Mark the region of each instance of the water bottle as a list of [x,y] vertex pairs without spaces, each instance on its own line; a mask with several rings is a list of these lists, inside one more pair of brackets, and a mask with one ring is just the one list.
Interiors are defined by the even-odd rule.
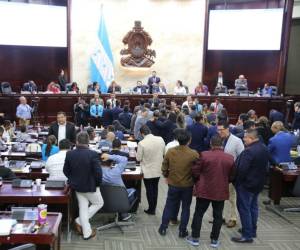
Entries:
[[4,160],[4,167],[8,168],[9,166],[9,162],[7,157],[5,157]]
[[14,120],[13,125],[13,131],[16,131],[16,122]]
[[298,145],[297,148],[298,156],[300,156],[300,145]]

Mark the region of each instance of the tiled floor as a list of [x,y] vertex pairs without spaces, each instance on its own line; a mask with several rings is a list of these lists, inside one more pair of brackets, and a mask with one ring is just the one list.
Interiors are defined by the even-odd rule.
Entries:
[[[162,212],[165,202],[167,188],[166,184],[161,181],[160,183],[158,208],[156,216],[149,216],[144,214],[143,210],[146,206],[145,194],[143,189],[142,201],[141,205],[135,217],[136,225],[124,229],[125,233],[123,234],[117,229],[112,229],[98,233],[96,238],[88,241],[83,240],[75,234],[72,235],[70,244],[66,240],[65,236],[62,243],[62,249],[71,250],[87,249],[108,250],[161,250],[170,249],[175,250],[198,249],[211,249],[209,237],[211,226],[208,222],[211,214],[211,210],[208,211],[204,218],[201,236],[201,243],[199,247],[190,246],[182,239],[178,238],[178,232],[176,227],[170,227],[165,237],[160,236],[157,232],[160,223]],[[234,250],[245,250],[249,249],[262,250],[293,250],[300,249],[300,213],[289,214],[285,213],[286,217],[290,219],[291,223],[285,220],[274,213],[266,210],[262,202],[266,197],[266,191],[260,196],[260,213],[258,225],[258,237],[253,244],[246,244],[242,245],[231,242],[230,239],[233,235],[237,235],[238,226],[233,229],[229,229],[223,226],[220,238],[221,244],[219,249]],[[282,206],[300,206],[300,199],[293,199],[289,198],[282,201]],[[93,225],[100,225],[99,218],[94,218]],[[191,209],[191,217],[192,217],[195,203],[193,202]]]

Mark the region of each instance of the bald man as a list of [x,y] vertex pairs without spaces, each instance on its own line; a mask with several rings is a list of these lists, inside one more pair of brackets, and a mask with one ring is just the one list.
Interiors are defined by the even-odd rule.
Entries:
[[235,89],[237,93],[238,93],[243,90],[248,90],[247,84],[247,80],[244,75],[239,75],[238,79],[235,80]]
[[30,123],[32,108],[27,103],[27,99],[23,96],[22,95],[19,99],[20,103],[17,108],[16,112],[16,116],[19,120],[19,124],[20,126],[25,125],[29,125]]

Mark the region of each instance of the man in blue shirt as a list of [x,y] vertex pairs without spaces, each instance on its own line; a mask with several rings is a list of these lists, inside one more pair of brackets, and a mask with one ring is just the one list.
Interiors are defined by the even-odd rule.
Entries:
[[101,120],[103,113],[103,107],[100,103],[100,101],[97,97],[97,99],[95,99],[95,104],[93,104],[90,108],[90,114],[93,119],[93,124],[94,128],[95,126],[99,126],[100,128],[101,124],[101,122],[102,118]]
[[[118,155],[111,155],[104,153],[101,157],[102,161],[106,161],[110,160],[116,163],[116,165],[112,167],[110,166],[101,165],[102,169],[102,179],[103,183],[122,186],[125,187],[125,185],[122,178],[122,174],[124,171],[128,161],[126,157]],[[135,198],[135,189],[131,188],[127,189],[129,202],[132,202]],[[131,218],[131,215],[127,213],[121,213],[123,214],[119,214],[119,220],[125,221]]]
[[16,117],[20,120],[19,121],[20,126],[25,125],[29,125],[31,117],[32,108],[27,104],[27,99],[23,96],[22,95],[19,99],[20,103],[17,107],[16,113]]

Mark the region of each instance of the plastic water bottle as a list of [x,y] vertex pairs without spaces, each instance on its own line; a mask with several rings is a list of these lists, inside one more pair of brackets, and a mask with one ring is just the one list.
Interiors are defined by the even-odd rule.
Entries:
[[14,120],[13,125],[13,131],[16,131],[16,122]]
[[9,162],[7,157],[5,157],[4,160],[4,167],[8,168],[9,166]]

